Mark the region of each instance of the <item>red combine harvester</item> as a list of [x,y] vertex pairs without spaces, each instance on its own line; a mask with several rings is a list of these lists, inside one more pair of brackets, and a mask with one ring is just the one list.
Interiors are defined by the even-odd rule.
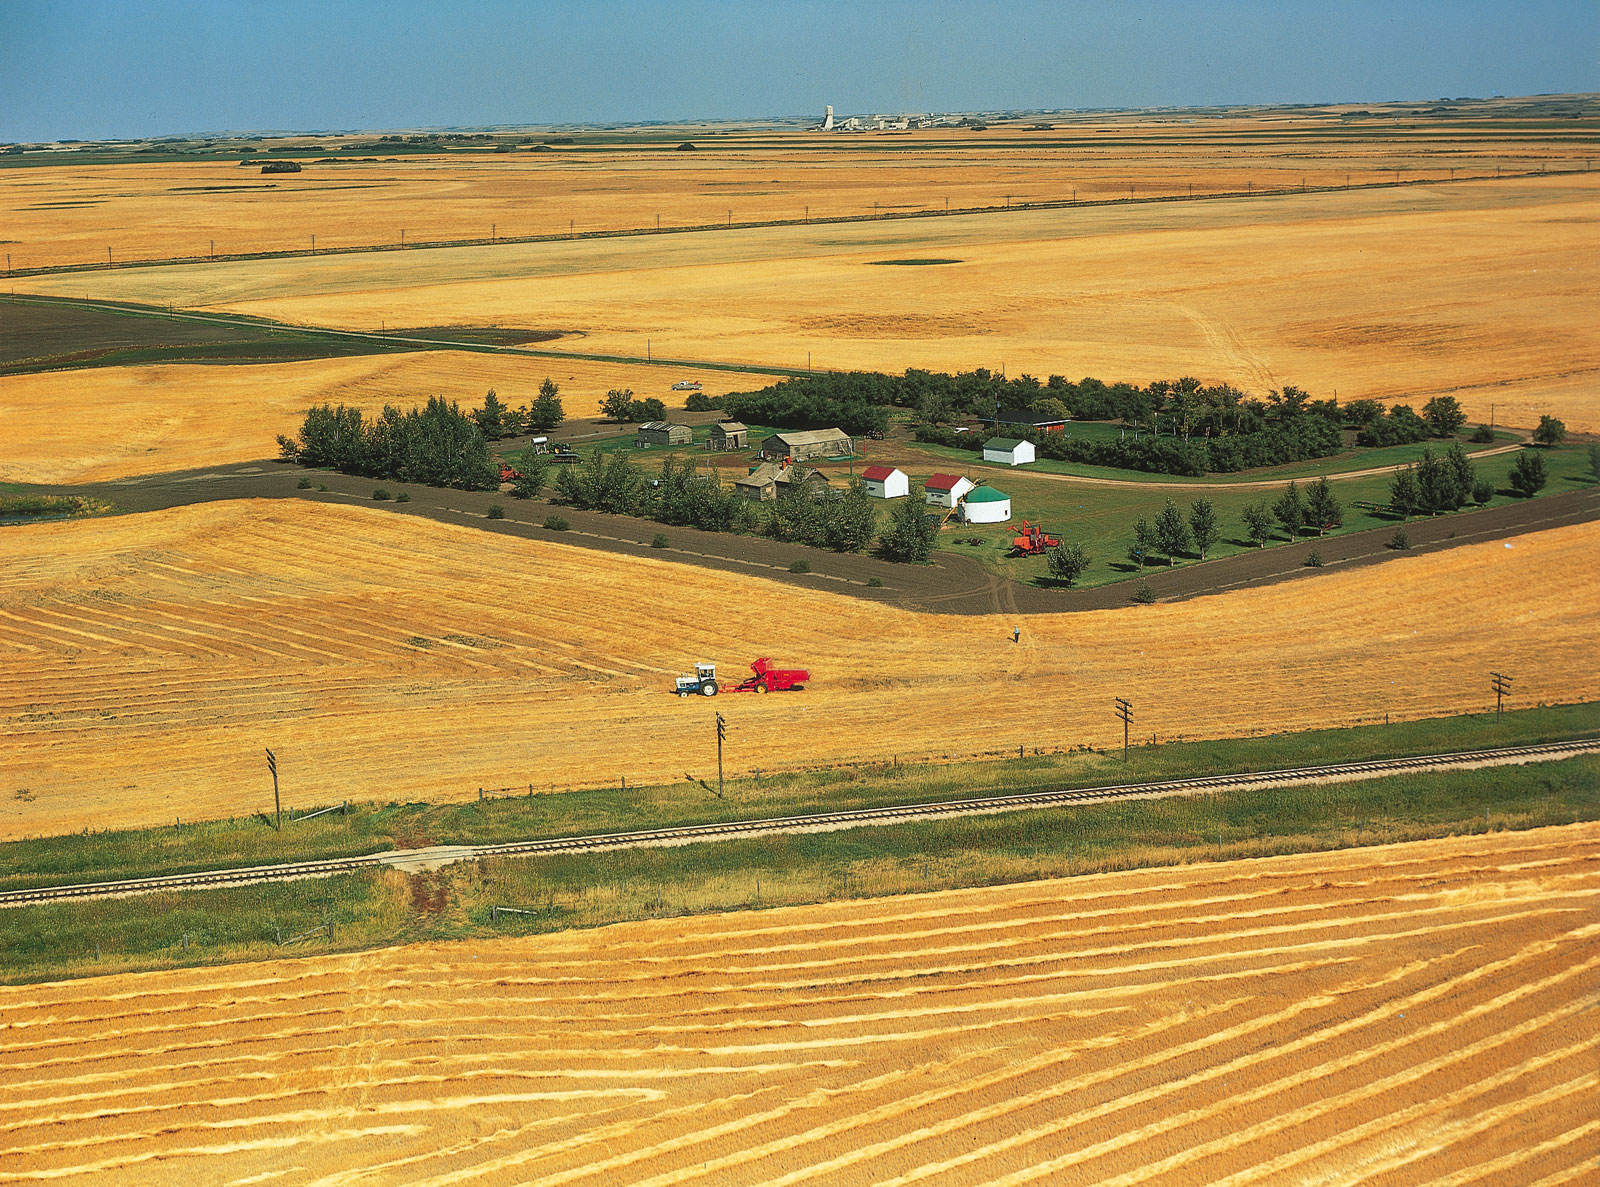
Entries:
[[1013,538],[1011,545],[1012,555],[1021,556],[1036,556],[1060,546],[1060,538],[1045,533],[1042,528],[1025,520],[1020,535]]
[[809,671],[802,669],[776,669],[769,658],[761,657],[750,665],[754,674],[732,690],[738,692],[749,691],[759,693],[775,691],[803,691],[804,684],[809,678]]
[[506,463],[502,462],[499,466],[500,481],[503,483],[511,482],[523,477],[521,473]]

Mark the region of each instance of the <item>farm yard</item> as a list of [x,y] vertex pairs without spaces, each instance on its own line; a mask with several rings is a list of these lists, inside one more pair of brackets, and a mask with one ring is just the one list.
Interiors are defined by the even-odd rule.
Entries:
[[[0,1113],[6,1135],[0,1182],[122,1182],[152,1174],[325,1186],[375,1176],[416,1183],[1041,1182],[1295,1183],[1316,1181],[1579,1182],[1592,1162],[1594,1036],[1584,1017],[1598,985],[1594,944],[1600,825],[1584,825],[698,918],[628,923],[604,929],[1,988]],[[428,899],[427,879],[392,874],[392,896]]]
[[[916,613],[761,579],[506,536],[363,508],[282,501],[230,501],[146,514],[51,524],[0,534],[0,719],[7,726],[0,744],[0,838],[247,814],[262,809],[261,747],[278,751],[290,804],[376,799],[467,800],[480,788],[537,782],[547,788],[674,780],[708,760],[709,706],[671,697],[672,678],[704,658],[738,673],[759,654],[813,670],[807,693],[717,703],[732,723],[730,770],[1003,752],[1021,745],[1060,748],[1120,740],[1110,698],[1132,697],[1142,730],[1165,738],[1225,736],[1481,710],[1491,668],[1525,674],[1517,692],[1531,701],[1560,702],[1600,698],[1600,675],[1590,661],[1600,604],[1571,594],[1588,571],[1600,528],[1588,523],[1396,560],[1377,566],[1181,603],[1018,619]],[[1508,586],[1518,589],[1515,613],[1503,612]]]

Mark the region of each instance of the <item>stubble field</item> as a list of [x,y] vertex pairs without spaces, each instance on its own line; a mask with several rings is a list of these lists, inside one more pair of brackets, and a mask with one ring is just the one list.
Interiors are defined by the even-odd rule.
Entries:
[[[990,369],[1144,382],[1186,374],[1232,383],[1256,395],[1291,382],[1318,395],[1424,403],[1435,394],[1453,394],[1477,420],[1528,426],[1550,411],[1576,429],[1600,429],[1592,311],[1600,298],[1600,183],[1591,174],[1456,185],[862,223],[169,267],[16,280],[17,290],[237,311],[300,323],[370,331],[386,324],[509,324],[582,333],[553,344],[555,349],[813,369]],[[875,266],[893,259],[942,259],[950,263],[908,267]]]
[[1596,1039],[1587,1015],[1600,983],[1595,897],[1600,894],[1600,826],[1587,825],[685,920],[650,921],[558,935],[0,988],[0,1182],[120,1183],[152,1177],[325,1187],[374,1179],[422,1184],[705,1183],[1127,1184],[1476,1183],[1524,1187],[1586,1182],[1593,1168]]
[[344,403],[375,414],[388,402],[409,410],[437,394],[469,408],[480,406],[491,387],[512,408],[531,402],[545,377],[556,382],[570,420],[593,416],[608,389],[628,388],[640,398],[653,396],[681,409],[685,394],[669,391],[676,378],[700,378],[708,395],[763,387],[772,377],[719,371],[684,371],[597,361],[446,351],[254,365],[158,364],[0,377],[0,415],[8,429],[0,444],[0,481],[32,483],[90,482],[227,464],[277,456],[276,435],[295,436],[310,405]]
[[[1402,104],[1362,114],[1345,107],[1182,115],[1101,113],[1052,117],[1044,129],[1018,125],[931,129],[853,136],[724,126],[590,134],[534,152],[549,133],[504,138],[516,152],[350,153],[354,159],[325,159],[363,137],[297,138],[265,145],[241,143],[221,158],[140,161],[123,146],[92,153],[93,163],[57,152],[46,166],[0,169],[0,209],[6,210],[8,266],[20,269],[129,260],[309,250],[313,234],[322,248],[618,231],[745,222],[834,218],[1070,200],[1101,201],[1224,193],[1569,171],[1593,166],[1593,103],[1580,96],[1541,112],[1516,99],[1433,112]],[[305,162],[300,174],[262,175],[257,164],[267,153]]]
[[357,506],[234,501],[129,517],[42,525],[0,534],[0,838],[253,813],[264,806],[263,746],[278,751],[287,804],[475,797],[478,787],[669,782],[716,767],[708,740],[713,703],[670,695],[672,677],[699,660],[718,661],[726,679],[761,654],[814,672],[804,693],[716,700],[733,730],[726,758],[731,771],[1120,742],[1110,698],[1131,697],[1147,735],[1205,737],[1482,710],[1491,668],[1516,673],[1526,702],[1600,698],[1600,603],[1584,594],[1600,527],[1583,525],[1173,605],[1028,618],[1015,645],[1010,618],[929,616],[762,580],[459,528]]

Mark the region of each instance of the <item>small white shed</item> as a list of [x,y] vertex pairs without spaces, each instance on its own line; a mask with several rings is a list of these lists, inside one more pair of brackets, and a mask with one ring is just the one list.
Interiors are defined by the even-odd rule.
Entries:
[[961,517],[965,523],[1001,523],[1011,519],[1011,503],[1010,498],[991,486],[976,487],[967,494],[961,505]]
[[927,505],[951,508],[969,491],[975,486],[970,480],[962,476],[939,473],[935,473],[928,478],[924,485],[924,498]]
[[984,443],[983,456],[985,461],[1014,466],[1031,463],[1036,460],[1036,451],[1033,443],[1026,440],[995,437]]
[[907,475],[898,468],[876,465],[865,468],[861,475],[867,494],[871,497],[883,499],[893,499],[907,496],[909,492],[909,480]]

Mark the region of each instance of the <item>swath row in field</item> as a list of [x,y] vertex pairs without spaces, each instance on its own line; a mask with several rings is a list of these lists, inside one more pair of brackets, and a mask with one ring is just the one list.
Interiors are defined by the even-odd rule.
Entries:
[[587,932],[0,989],[0,1182],[117,1182],[148,1173],[332,1187],[374,1177],[421,1183],[1019,1183],[1059,1181],[1288,1184],[1309,1179],[1527,1183],[1582,1175],[1591,1158],[1594,1039],[1585,1012],[1600,983],[1600,825],[1587,825],[727,916],[628,924]]

